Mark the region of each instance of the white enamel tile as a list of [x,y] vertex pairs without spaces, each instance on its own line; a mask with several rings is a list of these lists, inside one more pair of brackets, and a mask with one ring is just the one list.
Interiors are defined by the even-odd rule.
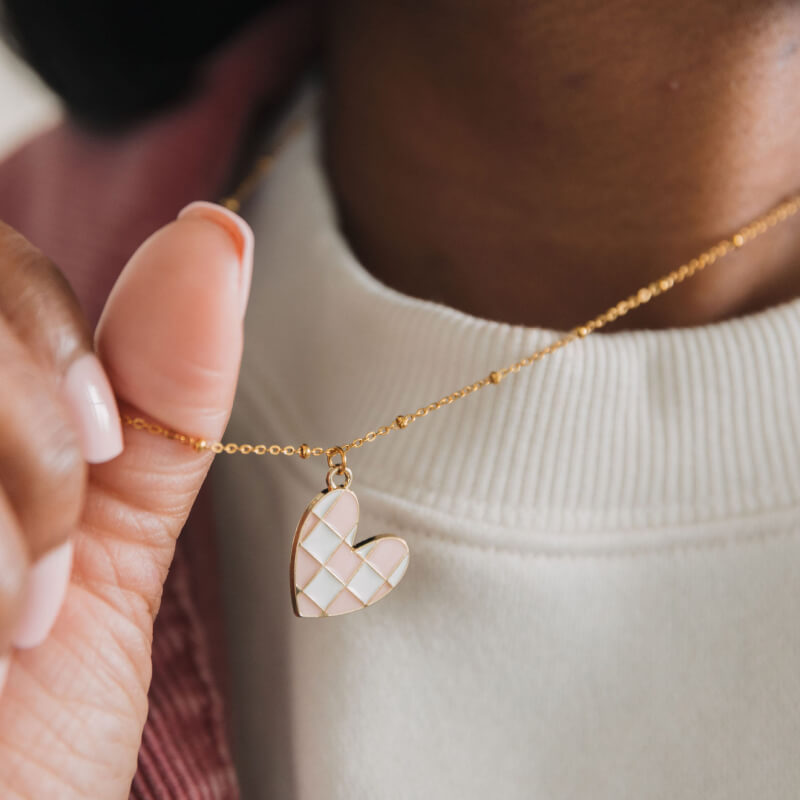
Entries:
[[348,534],[345,538],[345,541],[352,546],[354,543],[356,533],[358,525],[358,523],[356,523]]
[[341,496],[341,490],[334,490],[326,493],[321,500],[320,499],[313,508],[313,513],[320,517],[324,516],[324,515],[338,498]]
[[330,603],[343,587],[342,583],[330,573],[326,569],[322,569],[318,574],[303,591],[316,603],[324,610]]
[[322,521],[320,521],[306,538],[302,541],[301,546],[320,562],[324,563],[341,543],[341,538]]
[[384,581],[382,577],[365,562],[348,584],[348,587],[362,602],[367,603]]
[[388,579],[388,581],[392,587],[396,586],[403,576],[406,570],[409,561],[409,557],[407,554]]

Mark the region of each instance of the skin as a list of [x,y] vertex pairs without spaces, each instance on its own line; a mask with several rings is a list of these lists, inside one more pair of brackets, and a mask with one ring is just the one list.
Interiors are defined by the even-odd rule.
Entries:
[[[396,3],[341,0],[333,5],[328,38],[329,95],[325,154],[345,231],[358,256],[380,280],[406,293],[440,301],[476,315],[514,323],[568,329],[606,309],[641,286],[682,263],[800,187],[800,6],[794,2],[725,0],[608,0],[602,4],[585,0],[442,0]],[[800,293],[800,222],[793,221],[609,328],[695,325],[755,311]]]
[[[395,3],[337,0],[328,32],[329,101],[324,149],[345,230],[357,253],[379,278],[407,293],[430,297],[483,316],[519,323],[565,328],[589,317],[727,233],[800,185],[799,9],[788,2],[586,0],[441,0]],[[87,469],[58,388],[69,363],[92,347],[92,334],[56,267],[16,233],[0,228],[0,358],[4,379],[0,407],[0,655],[7,654],[30,562],[71,535],[76,544],[75,565],[64,607],[49,638],[33,650],[15,651],[0,707],[0,797],[123,798],[128,795],[147,709],[152,624],[178,535],[210,463],[210,455],[128,429],[123,455]],[[248,270],[226,231],[204,219],[182,218],[156,233],[134,255],[113,291],[94,339],[123,410],[216,439],[224,430],[234,390],[242,344],[241,319]],[[752,311],[798,294],[798,222],[792,222],[622,322],[652,326],[696,324]]]

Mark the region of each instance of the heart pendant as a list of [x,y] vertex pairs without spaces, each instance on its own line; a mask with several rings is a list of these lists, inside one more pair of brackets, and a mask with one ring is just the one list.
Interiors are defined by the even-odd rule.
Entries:
[[391,535],[382,535],[354,544],[359,517],[359,505],[355,493],[348,488],[333,486],[329,476],[329,487],[312,500],[298,523],[293,542],[290,569],[293,610],[298,617],[327,617],[349,613],[372,605],[390,592],[404,576],[409,560],[409,548],[404,539]]

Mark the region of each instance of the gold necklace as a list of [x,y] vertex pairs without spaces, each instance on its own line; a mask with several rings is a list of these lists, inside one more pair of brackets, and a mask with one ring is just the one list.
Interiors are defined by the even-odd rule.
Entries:
[[[573,342],[587,336],[688,279],[753,240],[800,211],[800,196],[798,192],[690,260],[646,285],[597,316],[574,328],[553,342],[509,365],[500,368],[411,413],[400,413],[387,425],[382,425],[344,444],[331,446],[244,444],[209,441],[173,430],[145,418],[122,415],[123,423],[136,429],[171,439],[200,451],[209,449],[212,453],[298,456],[303,459],[326,456],[328,465],[325,489],[314,497],[302,515],[295,531],[290,557],[290,586],[293,611],[299,617],[324,617],[340,615],[372,605],[394,588],[405,573],[409,558],[408,544],[399,537],[383,534],[355,543],[359,512],[358,500],[350,487],[353,475],[347,464],[347,452],[379,439],[488,386],[492,386]],[[261,157],[233,194],[219,202],[236,213],[269,170],[282,143],[296,132],[300,125],[294,125],[287,130],[272,153]]]

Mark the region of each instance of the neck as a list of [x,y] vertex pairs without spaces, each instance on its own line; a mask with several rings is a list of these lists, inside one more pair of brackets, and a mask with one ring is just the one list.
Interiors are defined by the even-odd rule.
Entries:
[[[399,3],[341,0],[330,18],[325,155],[344,231],[359,258],[378,278],[404,292],[437,300],[477,315],[508,322],[566,329],[589,318],[722,238],[800,186],[800,6],[777,0],[613,0],[600,4],[561,0],[520,3],[510,0],[433,0]],[[800,294],[800,223],[791,220],[616,324],[655,327],[700,324],[756,310]]]

